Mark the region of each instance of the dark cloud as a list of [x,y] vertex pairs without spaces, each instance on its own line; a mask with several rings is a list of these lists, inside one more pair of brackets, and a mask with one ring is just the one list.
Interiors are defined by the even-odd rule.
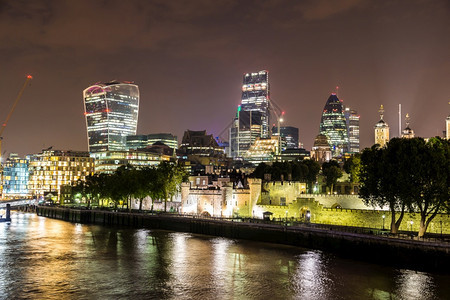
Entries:
[[396,136],[398,103],[402,103],[404,111],[410,113],[412,126],[422,137],[441,133],[448,111],[450,64],[450,7],[447,1],[398,0],[394,1],[344,0],[290,1],[286,0],[212,1],[143,1],[71,1],[67,0],[43,1],[0,1],[0,113],[4,118],[27,73],[34,73],[33,83],[26,91],[4,134],[4,147],[9,152],[37,152],[45,145],[60,148],[87,149],[81,94],[83,89],[95,82],[114,79],[135,81],[140,87],[141,101],[139,132],[172,132],[180,137],[185,129],[205,129],[217,135],[230,122],[240,101],[241,76],[245,72],[269,69],[272,98],[286,110],[286,123],[300,128],[301,141],[310,148],[317,133],[322,109],[330,92],[338,85],[345,103],[361,114],[361,146],[370,146],[373,141],[373,124],[377,121],[379,104],[385,104],[387,121],[392,127],[391,135]]

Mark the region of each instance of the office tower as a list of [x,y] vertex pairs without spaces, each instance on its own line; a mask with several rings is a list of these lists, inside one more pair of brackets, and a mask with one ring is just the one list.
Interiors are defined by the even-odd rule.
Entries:
[[211,157],[224,156],[224,149],[218,145],[212,134],[207,134],[206,130],[199,131],[185,130],[182,141],[178,152],[180,156],[184,157],[193,156],[191,155],[200,156]]
[[[299,148],[299,129],[295,127],[289,126],[280,126],[281,145],[281,149],[283,150],[288,149]],[[274,135],[278,135],[278,127],[274,126],[273,128],[272,126],[272,134]]]
[[409,127],[410,123],[410,118],[408,113],[407,112],[405,119],[406,126],[405,129],[402,130],[402,138],[414,138],[415,135],[413,130]]
[[230,132],[230,156],[234,158],[242,157],[258,137],[262,138],[266,138],[270,137],[270,112],[269,97],[270,99],[268,76],[268,71],[261,71],[256,73],[245,73],[243,79],[241,104],[238,108],[236,116]]
[[374,128],[375,130],[375,144],[376,144],[380,145],[380,147],[384,147],[386,145],[389,140],[389,127],[387,123],[383,120],[384,114],[384,109],[383,105],[381,105],[379,110],[380,114],[380,121],[377,122]]
[[360,117],[355,110],[346,107],[344,113],[345,118],[346,120],[347,132],[349,140],[349,145],[348,152],[353,153],[359,153],[360,149],[359,148],[360,143],[359,130],[359,121]]
[[94,158],[89,157],[89,153],[84,151],[69,151],[53,150],[50,148],[42,151],[42,153],[30,155],[28,156],[29,164],[28,168],[30,173],[28,183],[28,189],[30,194],[37,198],[42,197],[47,193],[51,193],[55,196],[60,196],[61,190],[61,186],[66,185],[71,185],[80,180],[84,181],[86,177],[93,174],[94,170]]
[[87,129],[89,152],[93,153],[96,152],[114,150],[126,150],[126,135],[136,135],[138,117],[139,99],[139,93],[138,86],[129,82],[121,82],[113,81],[106,83],[99,83],[91,86],[83,91],[83,96]]
[[27,186],[29,177],[28,166],[28,159],[21,158],[15,153],[11,153],[7,159],[3,167],[3,198],[10,198],[23,197],[28,195],[28,190]]
[[333,157],[339,157],[344,153],[348,152],[349,147],[349,142],[346,121],[344,114],[344,110],[342,101],[338,99],[337,95],[333,92],[328,99],[324,107],[321,120],[320,127],[320,134],[327,136],[329,144],[333,154]]

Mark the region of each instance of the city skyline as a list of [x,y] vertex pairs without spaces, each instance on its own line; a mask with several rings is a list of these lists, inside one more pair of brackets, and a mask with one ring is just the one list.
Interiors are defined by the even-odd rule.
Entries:
[[446,1],[394,1],[379,3],[349,0],[340,2],[325,1],[241,3],[237,1],[197,2],[112,2],[105,8],[100,2],[82,1],[72,2],[52,1],[28,3],[5,1],[0,7],[0,88],[2,95],[0,120],[3,121],[27,74],[32,74],[34,79],[26,90],[4,133],[3,150],[20,154],[37,153],[50,146],[59,149],[88,150],[82,100],[82,90],[96,81],[132,80],[140,87],[141,99],[137,134],[169,132],[180,137],[185,130],[206,130],[216,136],[230,123],[241,100],[242,73],[264,70],[270,71],[271,96],[286,112],[284,125],[300,128],[300,142],[310,150],[318,131],[324,99],[339,86],[339,98],[361,115],[360,124],[361,148],[371,147],[374,138],[373,127],[379,119],[378,108],[382,103],[385,108],[385,120],[391,127],[392,138],[398,131],[398,104],[402,104],[402,130],[406,113],[411,116],[411,127],[418,137],[442,136],[449,111],[450,45],[450,4]]

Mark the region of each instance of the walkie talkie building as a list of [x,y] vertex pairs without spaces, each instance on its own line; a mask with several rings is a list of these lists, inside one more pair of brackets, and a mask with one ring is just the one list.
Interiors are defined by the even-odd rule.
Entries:
[[103,151],[126,150],[126,136],[136,134],[138,117],[139,103],[139,90],[137,85],[129,82],[121,82],[113,81],[106,83],[99,83],[91,86],[84,90],[83,94],[87,131],[89,151],[91,153]]

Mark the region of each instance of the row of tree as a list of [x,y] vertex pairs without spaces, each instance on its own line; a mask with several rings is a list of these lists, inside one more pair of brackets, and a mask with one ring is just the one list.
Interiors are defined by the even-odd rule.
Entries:
[[421,138],[406,139],[402,138],[392,138],[386,147],[380,148],[377,144],[363,151],[360,160],[360,195],[368,205],[384,207],[388,206],[391,212],[391,233],[397,233],[406,211],[420,214],[420,222],[418,236],[422,238],[433,218],[440,212],[448,211],[450,204],[449,198],[450,174],[450,141],[439,138],[431,138],[427,142]]
[[161,200],[165,202],[165,212],[167,209],[167,201],[179,192],[180,183],[188,180],[188,174],[182,166],[168,162],[161,162],[158,166],[152,167],[146,167],[141,169],[137,169],[129,165],[119,167],[113,174],[96,174],[87,177],[85,181],[78,181],[72,188],[72,194],[85,198],[87,203],[98,203],[102,206],[105,201],[114,203],[115,209],[120,204],[131,208],[131,199],[139,199],[139,210],[142,210],[142,201],[147,197],[152,198],[152,210],[154,200]]

